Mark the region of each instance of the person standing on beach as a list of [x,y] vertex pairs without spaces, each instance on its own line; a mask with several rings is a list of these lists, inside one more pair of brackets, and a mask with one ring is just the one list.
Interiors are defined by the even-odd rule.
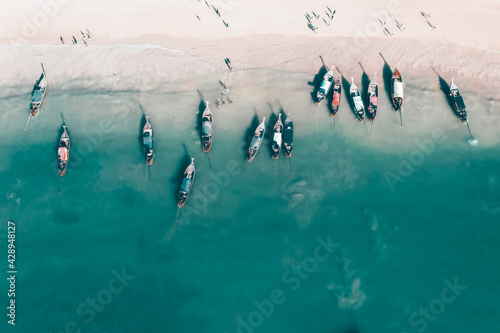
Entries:
[[231,62],[229,59],[230,58],[226,58],[224,59],[226,64],[231,72],[233,69]]

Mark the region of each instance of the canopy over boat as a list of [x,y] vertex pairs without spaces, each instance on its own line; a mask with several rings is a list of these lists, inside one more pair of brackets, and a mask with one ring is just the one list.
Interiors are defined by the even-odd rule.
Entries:
[[280,114],[278,119],[275,124],[273,128],[273,132],[272,155],[273,159],[277,159],[279,155],[281,149],[282,143],[283,128],[283,124],[281,120],[281,114]]
[[319,104],[326,96],[330,90],[331,87],[334,79],[334,75],[333,70],[334,66],[332,66],[332,67],[324,76],[317,93],[317,99],[316,103]]
[[335,83],[333,87],[333,96],[332,100],[331,111],[330,109],[331,116],[336,116],[337,113],[339,108],[341,97],[341,89],[342,91],[341,82],[341,78],[339,74],[339,78],[335,81]]
[[402,106],[403,102],[403,83],[401,75],[398,69],[399,68],[396,68],[393,74],[392,79],[392,92],[391,90],[392,101],[396,111],[401,111]]
[[365,108],[358,88],[354,83],[353,79],[352,77],[350,90],[350,94],[352,101],[352,105],[354,109],[355,113],[358,118],[360,122],[364,121],[364,110]]

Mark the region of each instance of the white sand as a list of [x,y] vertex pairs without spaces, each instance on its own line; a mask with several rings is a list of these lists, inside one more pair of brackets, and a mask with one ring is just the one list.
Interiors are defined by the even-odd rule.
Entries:
[[[146,34],[159,34],[178,37],[209,38],[220,38],[269,33],[288,35],[324,36],[337,37],[384,36],[376,17],[386,20],[388,29],[395,34],[395,38],[409,38],[424,41],[455,41],[468,45],[473,45],[500,50],[500,41],[496,38],[500,11],[500,2],[496,0],[422,0],[418,1],[398,0],[331,1],[317,0],[291,2],[286,0],[212,0],[208,2],[221,10],[222,17],[230,25],[227,29],[212,9],[207,7],[203,0],[169,0],[165,1],[155,0],[104,1],[94,0],[27,0],[20,2],[16,0],[5,0],[0,3],[1,13],[0,39],[18,36],[27,39],[42,39],[58,43],[59,34],[65,36],[69,42],[70,35],[78,36],[80,30],[88,28],[101,40],[135,37]],[[305,12],[320,14],[320,19],[312,21],[320,28],[316,34],[307,28]],[[337,12],[330,27],[323,23],[321,18],[326,18],[326,5]],[[394,14],[396,19],[406,27],[405,32],[400,32],[391,18],[387,19],[387,12]],[[420,13],[421,10],[431,15],[430,22],[439,27],[433,30]],[[202,17],[200,23],[195,15]]]
[[[183,0],[110,2],[74,0],[45,11],[36,1],[30,0],[19,4],[15,1],[2,2],[0,37],[4,46],[0,47],[0,70],[2,74],[0,97],[7,97],[29,91],[40,70],[39,63],[44,61],[53,93],[79,90],[102,91],[190,92],[196,101],[198,88],[213,102],[218,95],[218,80],[222,79],[230,86],[238,103],[231,107],[251,108],[252,104],[262,108],[270,101],[278,98],[299,112],[308,112],[311,102],[309,94],[312,89],[308,84],[321,67],[320,54],[328,65],[335,64],[347,79],[354,77],[360,87],[362,72],[359,61],[370,78],[377,71],[385,110],[390,110],[382,77],[383,62],[380,51],[391,67],[400,67],[405,83],[405,109],[408,117],[425,127],[436,121],[434,101],[438,101],[443,109],[449,108],[433,68],[448,82],[454,76],[469,108],[474,132],[482,131],[482,143],[497,144],[500,140],[497,129],[500,125],[500,57],[496,26],[500,11],[500,2],[491,0],[475,1],[364,1],[354,5],[352,1],[305,1],[291,5],[288,1],[239,0],[209,1],[219,8],[230,27],[225,29],[220,18],[203,2]],[[307,28],[305,12],[313,10],[324,19],[327,4],[337,14],[329,27],[320,20],[312,19],[319,29],[316,34]],[[87,49],[82,46],[79,31],[89,28],[94,36]],[[397,20],[407,28],[404,32],[399,31],[390,17],[383,17],[389,7]],[[23,35],[29,25],[45,16],[47,21],[28,35]],[[376,17],[387,20],[387,28],[396,35],[386,38]],[[433,31],[419,11],[431,13],[430,21],[439,27]],[[229,75],[223,60],[229,56],[236,71]],[[69,46],[71,34],[80,39],[78,47]],[[341,112],[350,112],[344,95]],[[59,43],[59,35],[63,35],[67,42],[64,46]]]

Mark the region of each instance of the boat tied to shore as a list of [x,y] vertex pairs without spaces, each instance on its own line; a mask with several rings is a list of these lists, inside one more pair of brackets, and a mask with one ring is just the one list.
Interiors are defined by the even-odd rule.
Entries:
[[68,166],[70,149],[70,139],[67,126],[63,125],[63,132],[59,140],[58,149],[58,154],[56,162],[58,170],[59,180],[59,193],[61,192],[60,183],[61,177],[65,175]]
[[264,117],[262,122],[260,123],[256,129],[253,137],[250,144],[248,156],[248,162],[252,162],[258,152],[260,147],[262,143],[265,132],[265,117]]
[[397,67],[396,67],[391,80],[391,96],[393,105],[395,109],[395,111],[399,112],[400,116],[401,127],[403,126],[401,113],[402,111],[403,97],[404,99],[403,90],[403,82],[402,77]]
[[201,139],[204,153],[205,152],[210,152],[213,138],[213,115],[209,107],[209,103],[210,102],[206,101],[206,106],[204,111],[202,115],[201,125],[202,129]]
[[331,88],[334,79],[334,75],[333,71],[334,67],[333,65],[332,67],[324,76],[316,95],[316,105],[320,105],[323,100],[328,94]]
[[25,127],[25,130],[31,118],[36,116],[41,109],[41,106],[45,96],[48,85],[48,81],[47,80],[46,75],[43,64],[42,62],[42,72],[39,78],[36,82],[33,89],[31,97],[30,110],[30,114]]
[[146,163],[146,165],[151,165],[153,164],[154,156],[154,136],[153,129],[148,116],[145,116],[146,122],[143,128],[143,132],[142,136],[143,142],[143,152],[145,157]]
[[191,162],[184,172],[184,176],[179,190],[178,197],[178,213],[180,208],[184,207],[186,201],[189,195],[193,185],[195,177],[195,173],[194,158],[191,158]]
[[376,80],[376,73],[377,75],[376,71],[368,87],[368,99],[367,116],[369,120],[373,122],[376,116],[378,105],[378,84]]
[[278,159],[280,151],[281,151],[282,143],[283,127],[283,123],[281,120],[281,114],[279,114],[279,117],[275,124],[273,128],[273,134],[272,151],[272,155],[273,159]]
[[452,78],[450,86],[450,96],[452,104],[454,108],[454,112],[455,112],[459,119],[464,125],[466,124],[468,120],[467,111],[463,98],[458,88],[454,82],[454,78]]
[[341,93],[342,89],[341,82],[341,77],[340,74],[336,81],[335,82],[333,88],[333,95],[331,109],[330,114],[331,112],[331,116],[336,117],[337,113],[339,109],[341,98]]
[[350,93],[350,95],[354,112],[359,122],[363,122],[365,117],[365,107],[361,97],[358,87],[355,85],[353,77],[351,80]]
[[291,157],[292,155],[294,139],[294,131],[293,120],[289,111],[284,123],[283,140],[283,147],[285,151],[285,156],[287,157]]

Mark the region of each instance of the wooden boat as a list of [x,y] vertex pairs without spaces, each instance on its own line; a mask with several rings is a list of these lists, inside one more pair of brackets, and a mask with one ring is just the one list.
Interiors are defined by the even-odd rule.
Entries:
[[454,82],[454,78],[452,78],[450,88],[450,96],[454,110],[459,119],[463,124],[467,124],[468,119],[467,114],[467,110],[462,96],[458,88],[455,84]]
[[341,97],[341,92],[342,88],[341,83],[341,79],[340,74],[337,80],[336,80],[334,85],[333,88],[333,95],[331,111],[331,116],[336,116],[339,108]]
[[149,119],[147,115],[146,118],[146,123],[143,128],[143,135],[142,133],[143,141],[143,151],[147,165],[151,165],[153,164],[154,156],[154,136],[153,129],[149,121]]
[[265,118],[264,116],[262,123],[259,124],[251,141],[249,149],[248,162],[252,162],[252,161],[255,157],[262,143],[265,132]]
[[273,132],[272,155],[273,159],[278,159],[280,151],[281,151],[282,144],[283,124],[281,120],[281,114],[279,114],[279,118],[276,122],[273,128]]
[[67,126],[63,125],[63,132],[61,136],[59,141],[58,152],[57,164],[59,176],[64,176],[66,172],[68,164],[69,159],[70,147],[70,140],[67,128]]
[[376,71],[369,85],[368,90],[368,99],[367,116],[369,120],[373,122],[376,116],[377,109],[378,105],[378,84],[376,80]]
[[202,130],[201,139],[203,147],[203,151],[207,153],[211,151],[211,146],[213,138],[213,115],[208,105],[209,103],[210,102],[206,101],[206,107],[202,115],[201,126],[202,126]]
[[320,105],[323,100],[328,94],[332,85],[334,79],[334,75],[333,71],[334,67],[333,65],[332,68],[324,75],[323,80],[318,90],[316,97],[316,105]]
[[401,111],[402,106],[403,102],[403,83],[401,75],[398,69],[399,68],[396,68],[393,74],[392,79],[392,94],[391,92],[392,102],[394,106],[395,110],[396,111]]
[[292,156],[293,146],[293,136],[294,132],[293,121],[289,110],[287,118],[285,119],[283,135],[283,144],[285,152],[285,156],[287,157],[291,157]]
[[350,95],[355,114],[360,122],[364,122],[364,118],[365,108],[358,88],[354,83],[352,78],[350,89]]
[[32,93],[32,97],[30,105],[30,115],[31,117],[35,117],[40,109],[48,86],[48,82],[47,81],[45,72],[42,63],[42,73],[40,77],[36,82]]
[[190,164],[186,169],[184,173],[184,177],[178,194],[178,207],[181,208],[184,206],[192,188],[195,177],[195,173],[194,158],[192,158],[192,160]]

